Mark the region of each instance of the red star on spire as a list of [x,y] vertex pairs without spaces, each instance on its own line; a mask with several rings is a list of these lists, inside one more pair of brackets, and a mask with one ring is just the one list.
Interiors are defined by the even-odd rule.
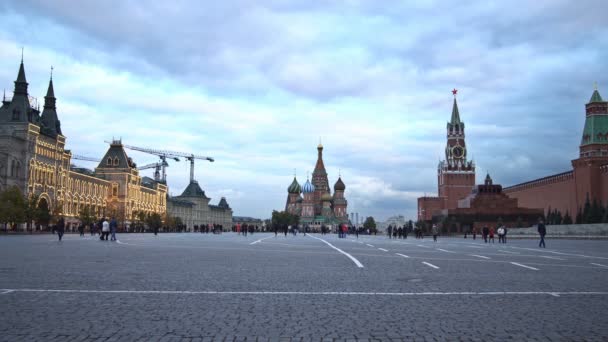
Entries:
[[455,87],[452,91],[452,92],[455,97],[458,91]]

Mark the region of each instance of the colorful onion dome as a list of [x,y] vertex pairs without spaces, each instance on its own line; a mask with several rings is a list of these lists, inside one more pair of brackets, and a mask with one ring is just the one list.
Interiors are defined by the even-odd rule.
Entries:
[[334,186],[334,190],[340,191],[344,191],[345,189],[345,185],[341,179],[341,177],[339,177],[339,178],[335,184]]
[[303,185],[302,190],[303,193],[311,193],[315,191],[315,188],[313,184],[307,179],[306,183]]
[[297,181],[295,177],[294,178],[294,179],[290,186],[288,188],[288,193],[293,194],[300,194],[301,192],[301,187]]
[[329,194],[331,193],[326,193],[321,196],[321,200],[324,202],[327,201],[331,201],[333,199],[331,195]]

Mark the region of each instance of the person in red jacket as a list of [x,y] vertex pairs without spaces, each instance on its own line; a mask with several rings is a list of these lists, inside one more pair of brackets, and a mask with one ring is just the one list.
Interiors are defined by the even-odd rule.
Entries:
[[495,242],[494,237],[495,231],[494,227],[490,227],[489,234],[489,240],[493,243]]

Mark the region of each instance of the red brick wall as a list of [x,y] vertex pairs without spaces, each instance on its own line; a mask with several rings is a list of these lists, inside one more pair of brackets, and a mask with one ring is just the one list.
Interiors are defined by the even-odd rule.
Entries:
[[428,221],[432,220],[433,214],[439,211],[443,208],[443,199],[436,197],[419,197],[418,200],[418,221]]
[[457,208],[458,200],[462,199],[472,193],[472,190],[475,185],[475,174],[473,173],[462,174],[452,173],[446,173],[439,177],[443,177],[443,184],[440,184],[439,189],[439,197],[442,197],[446,199],[445,206],[446,209],[452,209]]
[[519,185],[504,189],[504,193],[510,197],[518,199],[518,206],[525,208],[543,208],[546,212],[548,208],[558,209],[564,216],[567,210],[574,221],[577,212],[576,191],[573,172],[554,178],[548,177],[544,179],[531,182],[524,185]]

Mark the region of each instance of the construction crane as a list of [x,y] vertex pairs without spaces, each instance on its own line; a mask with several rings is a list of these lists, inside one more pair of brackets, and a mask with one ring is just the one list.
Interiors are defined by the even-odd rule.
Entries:
[[[168,157],[169,158],[179,162],[181,157],[190,161],[190,181],[192,182],[194,179],[194,159],[206,160],[214,163],[214,158],[203,156],[196,155],[189,153],[153,149],[122,144],[123,147],[132,150],[146,153],[158,156],[160,159],[162,174],[162,181],[166,183],[166,168],[168,165],[166,161]],[[112,142],[106,141],[106,143],[112,144]]]
[[167,167],[169,166],[167,162],[161,160],[160,162],[148,164],[137,168],[139,171],[153,168],[155,169],[154,176],[155,181],[160,181],[160,174],[161,170],[163,167]]
[[87,161],[96,162],[100,162],[100,160],[95,158],[84,156],[76,154],[73,154],[71,158],[73,159]]

